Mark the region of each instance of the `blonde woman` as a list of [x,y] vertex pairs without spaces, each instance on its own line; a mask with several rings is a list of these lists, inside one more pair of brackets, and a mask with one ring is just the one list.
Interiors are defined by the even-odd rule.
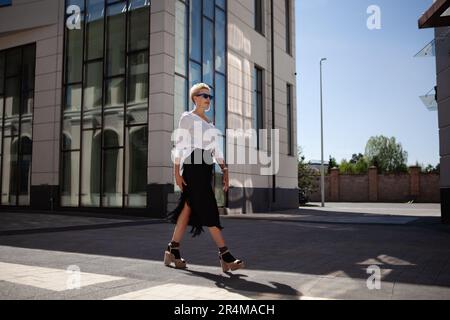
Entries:
[[186,268],[186,261],[181,257],[179,246],[187,226],[192,226],[191,232],[194,237],[201,234],[203,225],[207,227],[218,248],[219,259],[223,271],[236,270],[244,267],[244,262],[234,257],[228,249],[222,235],[218,207],[212,187],[212,174],[214,165],[211,158],[215,158],[223,173],[223,190],[227,192],[229,185],[228,169],[226,165],[221,151],[218,145],[216,135],[212,139],[208,139],[211,135],[209,130],[217,130],[214,125],[204,113],[210,109],[210,102],[213,97],[210,93],[210,87],[206,84],[200,83],[193,86],[190,91],[190,97],[195,106],[193,110],[183,113],[179,122],[179,129],[187,134],[175,142],[174,171],[176,183],[181,190],[181,196],[177,207],[168,215],[169,221],[176,224],[171,241],[165,251],[164,262],[168,267],[173,262],[176,268]]

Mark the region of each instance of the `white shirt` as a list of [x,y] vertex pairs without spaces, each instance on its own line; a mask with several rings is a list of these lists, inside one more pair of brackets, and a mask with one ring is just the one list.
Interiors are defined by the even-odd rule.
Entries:
[[183,164],[185,160],[192,152],[196,148],[207,150],[211,150],[214,161],[218,163],[218,159],[223,159],[223,154],[219,146],[219,135],[221,134],[220,130],[216,128],[212,122],[208,122],[196,114],[192,111],[184,111],[180,117],[178,129],[184,129],[176,131],[175,138],[174,158],[180,158],[180,175],[182,175],[183,169]]

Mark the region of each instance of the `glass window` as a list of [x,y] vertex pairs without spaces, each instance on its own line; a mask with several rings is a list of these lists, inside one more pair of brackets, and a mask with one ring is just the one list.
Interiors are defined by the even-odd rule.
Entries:
[[[2,196],[1,200],[3,205],[28,205],[30,192],[32,139],[32,117],[34,94],[34,83],[35,45],[27,45],[0,52],[0,77],[1,81],[0,108],[0,149],[4,148],[0,153],[0,158],[3,162],[0,168],[0,175],[3,179],[1,192]],[[2,125],[5,120],[5,126]]]
[[175,75],[175,95],[174,100],[175,98],[174,113],[174,128],[177,128],[179,123],[179,119],[180,119],[182,113],[188,109],[187,97],[188,93],[187,94],[186,80],[182,77]]
[[263,104],[263,70],[255,66],[253,74],[253,92],[252,115],[252,120],[253,124],[252,126],[257,132],[257,148],[260,149],[260,144],[259,137],[260,129],[263,129],[263,111],[264,113]]
[[63,126],[63,140],[62,138],[63,146],[63,150],[74,150],[80,149],[80,130],[79,117],[74,117],[69,113],[64,113]]
[[131,124],[147,122],[147,112],[148,90],[148,52],[146,51],[130,55],[129,60],[128,85],[127,117],[127,123]]
[[125,150],[127,151],[125,159],[125,187],[126,201],[125,206],[130,207],[145,207],[146,203],[147,171],[148,141],[148,130],[147,126],[135,126],[127,128],[126,139],[126,145]]
[[292,86],[289,84],[287,84],[287,135],[288,151],[288,155],[293,155],[292,134],[293,134],[292,129]]
[[75,207],[78,206],[79,186],[80,154],[78,150],[73,152],[63,152],[62,161],[62,173],[61,196],[61,206],[71,206]]
[[129,17],[129,50],[131,51],[143,49],[147,48],[149,45],[149,13],[148,8],[144,7],[140,7],[135,9],[130,12]]
[[254,4],[255,6],[255,30],[261,33],[263,33],[263,15],[264,11],[263,6],[263,0],[255,0]]
[[22,92],[27,92],[34,89],[35,73],[35,50],[29,49],[24,48],[23,52],[22,69]]
[[286,50],[288,54],[291,54],[291,11],[290,0],[285,0],[285,13],[286,17],[285,21],[286,25],[286,35],[285,33],[286,41]]
[[66,28],[67,32],[66,37],[66,80],[68,83],[81,82],[82,78],[82,69],[83,35],[83,27],[84,29],[83,20],[82,16],[81,29],[76,29],[70,30]]
[[[194,84],[201,82],[201,65],[191,61],[190,68],[189,90]],[[190,101],[189,101],[190,104],[194,102]]]
[[208,84],[209,86],[213,86],[213,71],[214,67],[213,64],[214,46],[213,23],[207,19],[203,17],[203,82]]
[[5,94],[5,116],[19,115],[20,105],[20,90],[21,82],[19,77],[14,77],[6,79]]
[[103,68],[102,62],[94,62],[86,64],[86,75],[84,91],[84,105],[85,109],[90,109],[94,108],[101,107],[102,101],[101,102],[102,96],[102,66]]
[[226,52],[225,44],[226,26],[225,15],[224,11],[216,8],[216,12],[215,35],[215,40],[216,42],[215,47],[215,51],[216,60],[215,64],[216,70],[220,72],[225,73],[225,50]]
[[203,0],[203,14],[211,19],[214,19],[214,0]]
[[83,132],[83,141],[81,163],[81,203],[83,206],[98,207],[100,204],[100,182],[101,176],[100,171],[101,159],[101,134],[100,130],[87,130]]
[[[30,191],[31,173],[31,163],[32,143],[31,136],[32,135],[27,136],[23,135],[20,140],[20,145],[19,170],[19,205],[27,205],[29,202]],[[29,130],[31,135],[31,127],[29,126]]]
[[125,73],[125,50],[126,14],[124,13],[126,9],[126,2],[113,5],[107,7],[107,41],[108,45],[107,56],[107,74],[111,76]]
[[220,7],[225,10],[226,9],[225,6],[226,6],[225,1],[227,0],[216,0],[216,5]]
[[106,99],[105,108],[112,108],[123,107],[124,103],[125,85],[125,81],[124,77],[120,77],[116,78],[113,78],[109,80],[106,81]]
[[[104,135],[104,139],[103,144],[104,142],[104,148],[116,148],[121,147],[123,146],[122,131],[115,130],[110,128],[105,128],[103,135]],[[119,129],[123,131],[123,127]]]
[[226,114],[226,85],[225,76],[224,76],[216,72],[216,80],[215,99],[214,97],[216,107],[215,120],[215,126],[225,135],[226,126],[225,122]]
[[6,6],[10,6],[12,3],[12,1],[10,0],[0,0],[0,7]]
[[3,142],[4,146],[2,176],[2,205],[16,205],[17,195],[17,183],[18,179],[17,175],[18,161],[18,136],[14,137],[5,137]]
[[176,14],[175,35],[176,33],[175,42],[175,72],[182,75],[186,76],[186,65],[187,43],[187,18],[186,5],[180,1],[176,1]]
[[[148,69],[150,0],[66,0],[66,5],[86,3],[86,29],[84,41],[81,32],[66,31],[66,77],[71,82],[65,85],[65,103],[62,127],[63,153],[63,162],[68,164],[62,169],[64,189],[62,196],[62,205],[96,207],[101,205],[108,207],[119,207],[123,205],[124,186],[123,173],[125,156],[124,151],[124,135],[129,124],[148,124]],[[70,152],[78,152],[80,166],[77,170],[82,180],[75,177],[67,178],[74,170]],[[78,204],[78,191],[73,191],[74,181],[69,179],[75,179],[81,191],[80,202]],[[84,69],[84,84],[80,84]],[[84,110],[80,124],[80,110]],[[83,49],[85,53],[84,62],[82,55]],[[147,176],[142,176],[146,184]],[[146,204],[146,196],[141,203]]]
[[87,60],[95,59],[103,57],[103,38],[104,30],[103,32],[104,24],[104,0],[87,0],[87,16],[86,55]]
[[68,85],[65,90],[66,97],[65,102],[65,106],[64,111],[71,112],[76,112],[81,110],[81,102],[82,90],[81,85]]
[[123,185],[123,148],[117,149],[110,149],[104,150],[104,175],[102,207],[122,207]]
[[201,29],[202,25],[201,10],[198,8],[201,8],[201,0],[191,0],[190,5],[190,58],[198,62],[202,61],[201,60]]
[[21,52],[22,51],[20,47],[19,48],[15,48],[7,51],[6,58],[6,77],[16,76],[20,76],[21,66],[21,61],[22,57]]
[[[5,60],[5,56],[4,52],[0,52],[0,97],[4,92],[4,75],[5,67],[4,69],[5,63],[4,65]],[[1,105],[0,103],[0,109],[4,108],[3,107],[2,103]],[[1,110],[0,112],[2,112]]]

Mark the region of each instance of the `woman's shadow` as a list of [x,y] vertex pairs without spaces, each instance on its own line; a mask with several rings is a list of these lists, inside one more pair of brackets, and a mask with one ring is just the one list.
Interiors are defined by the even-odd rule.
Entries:
[[241,274],[237,274],[229,272],[225,272],[229,277],[215,274],[188,269],[183,269],[191,275],[208,279],[214,281],[216,286],[219,288],[227,290],[234,293],[242,294],[241,291],[250,292],[254,292],[256,296],[261,296],[262,299],[266,295],[278,295],[281,297],[275,297],[282,299],[297,299],[302,295],[300,292],[288,285],[273,281],[268,282],[274,286],[271,286],[256,282],[251,281],[244,279],[248,275]]

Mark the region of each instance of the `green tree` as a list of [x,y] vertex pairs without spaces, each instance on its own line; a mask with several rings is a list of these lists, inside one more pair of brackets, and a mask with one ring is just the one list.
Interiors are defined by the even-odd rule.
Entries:
[[339,166],[335,158],[330,155],[329,157],[328,174],[330,174],[332,168],[339,168]]
[[298,183],[299,193],[305,197],[309,197],[312,193],[316,191],[317,187],[315,181],[315,175],[314,171],[310,168],[308,163],[305,162],[305,157],[303,154],[303,150],[299,146],[297,151],[298,163]]
[[406,151],[404,151],[402,145],[396,141],[395,137],[389,138],[381,135],[382,136],[371,137],[366,144],[365,155],[370,165],[375,165],[380,173],[394,173],[407,172],[407,161],[408,155]]

